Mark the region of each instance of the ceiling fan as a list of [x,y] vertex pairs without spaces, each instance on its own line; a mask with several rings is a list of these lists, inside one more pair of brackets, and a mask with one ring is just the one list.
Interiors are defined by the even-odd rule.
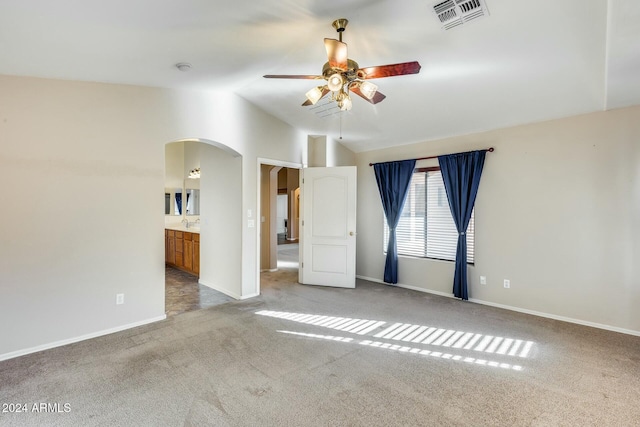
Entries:
[[265,78],[300,79],[324,79],[327,83],[313,88],[306,93],[307,100],[301,106],[314,105],[321,99],[331,92],[331,99],[337,102],[338,106],[341,110],[350,110],[352,105],[349,93],[354,93],[372,104],[376,104],[385,99],[385,95],[377,91],[378,87],[367,80],[372,79],[419,73],[421,66],[417,61],[362,68],[354,61],[347,56],[347,44],[342,41],[342,35],[348,23],[347,19],[342,18],[334,21],[332,25],[339,34],[339,40],[325,38],[324,42],[328,58],[328,62],[324,64],[321,75],[264,75]]

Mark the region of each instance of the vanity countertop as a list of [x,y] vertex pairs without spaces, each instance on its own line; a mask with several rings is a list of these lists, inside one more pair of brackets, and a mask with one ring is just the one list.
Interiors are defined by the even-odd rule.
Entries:
[[165,229],[173,230],[177,231],[188,232],[199,234],[200,234],[200,228],[198,223],[198,226],[190,225],[187,227],[182,223],[178,223],[176,224],[169,224],[165,225]]

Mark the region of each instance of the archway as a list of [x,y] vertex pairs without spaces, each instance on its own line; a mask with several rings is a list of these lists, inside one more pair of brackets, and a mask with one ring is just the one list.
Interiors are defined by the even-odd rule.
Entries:
[[[187,300],[185,304],[179,304],[178,308],[190,304],[191,309],[201,308],[234,299],[239,299],[241,295],[242,271],[242,225],[240,212],[242,212],[242,155],[225,145],[212,140],[192,138],[169,142],[165,146],[165,200],[169,196],[169,204],[177,205],[175,190],[179,189],[184,195],[181,199],[182,209],[170,207],[168,215],[165,204],[165,261],[185,272],[197,276],[197,284],[224,294],[228,298],[216,298],[213,292],[207,293],[207,301],[196,304]],[[171,259],[169,235],[174,230],[176,256]],[[189,173],[196,170],[200,172],[199,178],[189,179]],[[200,205],[195,205],[194,190]],[[197,285],[194,296],[199,297]],[[167,288],[164,295],[167,301]]]

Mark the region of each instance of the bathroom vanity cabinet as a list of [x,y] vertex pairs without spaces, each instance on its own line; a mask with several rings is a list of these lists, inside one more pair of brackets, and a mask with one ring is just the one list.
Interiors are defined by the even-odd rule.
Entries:
[[195,232],[190,232],[171,229],[165,229],[165,262],[170,265],[195,275],[199,276],[200,262],[200,234]]

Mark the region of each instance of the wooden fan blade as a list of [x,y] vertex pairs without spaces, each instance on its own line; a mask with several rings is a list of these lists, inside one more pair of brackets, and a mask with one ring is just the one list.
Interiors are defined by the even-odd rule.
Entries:
[[355,86],[349,89],[351,93],[352,92],[361,97],[368,102],[372,104],[376,104],[380,102],[386,98],[387,97],[378,91],[377,90],[372,99],[369,99],[365,96],[361,92],[359,87]]
[[[325,86],[322,91],[322,94],[320,98],[321,99],[329,93],[330,91],[327,86]],[[302,105],[303,106],[308,106],[313,105],[310,100],[307,99]]]
[[333,39],[325,38],[324,40],[326,51],[327,51],[328,61],[331,68],[338,68],[342,70],[346,70],[348,61],[347,54],[347,47],[346,43]]
[[323,76],[315,75],[265,75],[262,77],[267,78],[271,78],[290,79],[324,79],[324,77]]
[[359,77],[363,79],[371,79],[403,75],[420,73],[421,65],[416,61],[403,63],[361,68],[358,72],[363,72],[365,76]]

